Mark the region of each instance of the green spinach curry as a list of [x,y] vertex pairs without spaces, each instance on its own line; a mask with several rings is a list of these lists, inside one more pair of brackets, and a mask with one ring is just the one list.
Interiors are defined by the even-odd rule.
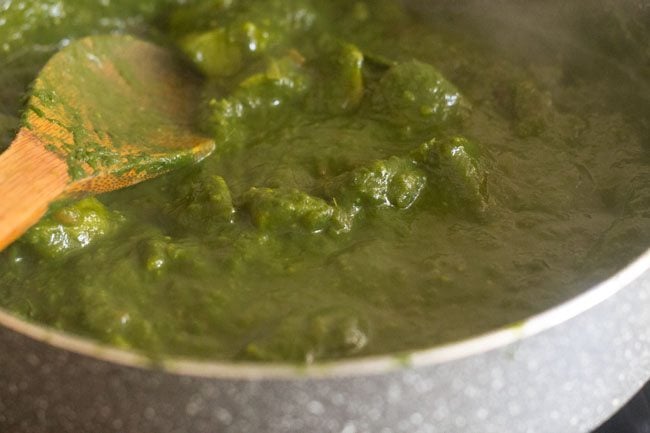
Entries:
[[[133,33],[174,49],[204,76],[200,123],[216,139],[217,151],[204,162],[125,190],[54,206],[47,216],[0,256],[0,305],[20,316],[123,348],[135,349],[151,355],[308,363],[345,357],[409,351],[463,338],[517,321],[573,296],[645,247],[648,172],[635,125],[599,99],[598,84],[572,76],[559,65],[518,64],[500,56],[454,25],[423,23],[392,1],[248,0],[141,1],[0,0],[0,146],[7,146],[18,125],[24,92],[48,56],[72,40],[93,33]],[[611,259],[611,250],[627,252]]]

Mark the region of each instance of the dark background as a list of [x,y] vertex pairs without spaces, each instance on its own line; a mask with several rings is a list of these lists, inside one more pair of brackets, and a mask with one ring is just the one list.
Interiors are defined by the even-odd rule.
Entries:
[[634,398],[615,415],[598,429],[593,433],[650,433],[650,381]]

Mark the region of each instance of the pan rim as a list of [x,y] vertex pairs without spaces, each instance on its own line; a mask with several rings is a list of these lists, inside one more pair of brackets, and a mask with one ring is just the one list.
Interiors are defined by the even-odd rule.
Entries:
[[20,318],[0,307],[0,326],[42,343],[64,351],[125,367],[161,371],[169,374],[210,379],[254,380],[301,380],[384,374],[407,368],[427,367],[470,357],[501,348],[541,333],[569,321],[611,298],[619,292],[629,286],[650,268],[650,248],[635,260],[610,277],[581,293],[553,307],[515,323],[464,339],[406,353],[381,355],[339,360],[311,365],[215,361],[171,357],[161,361],[152,359],[136,352],[118,348],[84,337],[61,331]]

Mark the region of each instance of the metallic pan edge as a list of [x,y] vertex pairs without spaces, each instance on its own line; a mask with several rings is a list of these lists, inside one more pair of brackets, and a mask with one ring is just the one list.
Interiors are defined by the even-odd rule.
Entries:
[[[401,356],[378,356],[320,364],[306,367],[282,364],[236,363],[200,361],[172,358],[165,361],[163,367],[165,371],[176,374],[210,378],[254,379],[275,378],[294,378],[299,379],[355,375],[379,374],[403,368],[405,364],[415,367],[439,364],[478,354],[508,345],[546,330],[569,320],[609,298],[637,279],[650,267],[650,249],[615,275],[585,292],[555,307],[531,317],[520,323],[457,342],[410,353],[407,359]],[[145,356],[94,342],[94,341],[21,320],[0,308],[0,325],[31,338],[64,350],[125,366],[144,368],[151,368],[151,361]]]

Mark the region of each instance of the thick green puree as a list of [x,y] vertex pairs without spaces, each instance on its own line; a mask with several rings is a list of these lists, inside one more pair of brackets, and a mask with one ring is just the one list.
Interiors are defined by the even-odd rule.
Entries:
[[0,305],[23,317],[118,346],[160,355],[242,360],[306,362],[419,349],[480,333],[524,318],[571,297],[645,248],[650,227],[645,214],[650,176],[636,123],[600,97],[599,81],[571,74],[568,65],[519,64],[504,58],[455,25],[421,23],[392,1],[273,0],[119,1],[8,1],[0,2],[0,146],[7,146],[18,124],[22,95],[47,57],[73,39],[92,33],[133,33],[177,50],[204,78],[204,92],[199,101],[202,128],[218,143],[214,154],[201,163],[126,190],[55,206],[46,218],[0,255]]

